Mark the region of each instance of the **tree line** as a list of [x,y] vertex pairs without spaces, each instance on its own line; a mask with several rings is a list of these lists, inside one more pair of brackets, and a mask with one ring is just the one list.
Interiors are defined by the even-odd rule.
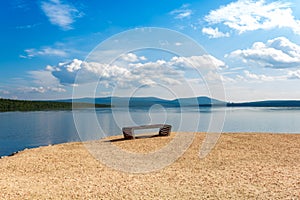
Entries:
[[36,101],[20,100],[4,99],[0,98],[0,112],[17,111],[35,111],[66,110],[70,110],[73,108],[91,108],[95,107],[96,108],[111,107],[110,105],[102,104],[81,103],[74,103],[73,106],[71,102],[67,102],[47,101]]

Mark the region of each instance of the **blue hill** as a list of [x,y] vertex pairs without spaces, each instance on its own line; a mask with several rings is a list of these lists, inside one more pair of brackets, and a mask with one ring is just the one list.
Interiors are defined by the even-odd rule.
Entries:
[[207,97],[203,96],[202,97],[188,98],[181,98],[172,100],[168,100],[155,97],[113,97],[89,98],[70,99],[60,100],[56,101],[63,102],[76,102],[85,103],[102,104],[111,105],[117,107],[127,106],[132,107],[149,107],[157,104],[161,105],[165,107],[179,107],[200,106],[207,107],[211,106],[244,107],[300,107],[300,101],[296,100],[273,100],[252,102],[234,103],[230,103]]
[[226,106],[226,102],[221,101],[207,97],[184,98],[181,98],[172,100],[168,100],[155,97],[103,97],[99,98],[81,98],[72,100],[72,99],[59,100],[57,101],[64,102],[78,102],[85,103],[106,104],[110,104],[113,106],[117,107],[121,106],[138,107],[148,107],[157,104],[159,104],[165,107],[177,107],[198,106],[210,106],[215,105]]

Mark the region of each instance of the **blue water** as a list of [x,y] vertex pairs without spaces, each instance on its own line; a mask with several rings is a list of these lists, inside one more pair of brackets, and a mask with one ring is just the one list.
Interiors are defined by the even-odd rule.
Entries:
[[116,108],[112,109],[106,108],[94,110],[90,109],[71,111],[52,111],[30,112],[10,112],[0,113],[0,156],[10,155],[14,152],[29,148],[74,141],[91,140],[98,139],[107,136],[121,134],[122,127],[127,126],[156,123],[167,123],[173,126],[172,131],[215,131],[214,126],[218,126],[217,129],[223,132],[251,132],[294,133],[300,133],[300,109],[290,108],[199,108],[186,108],[182,109],[178,108],[163,108],[158,106],[150,109],[134,109]]

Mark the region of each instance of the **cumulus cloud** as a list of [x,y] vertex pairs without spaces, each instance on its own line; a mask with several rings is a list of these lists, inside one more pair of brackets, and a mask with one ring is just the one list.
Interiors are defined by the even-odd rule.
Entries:
[[60,63],[56,66],[49,66],[49,64],[46,68],[52,75],[58,79],[61,84],[66,85],[71,84],[69,85],[74,84],[76,76],[76,72],[81,68],[82,61],[77,59],[75,59],[69,62],[61,63]]
[[[66,85],[72,85],[76,83],[74,82],[81,83],[85,83],[98,81],[98,77],[102,77],[102,83],[106,82],[107,87],[108,86],[114,83],[116,78],[126,76],[127,71],[125,68],[119,67],[115,65],[109,65],[100,63],[92,62],[87,62],[76,59],[72,60],[72,61],[64,63],[60,63],[56,66],[47,66],[46,70],[48,70],[59,80],[61,84]],[[79,71],[80,73],[77,79],[76,78]]]
[[202,33],[209,35],[209,38],[216,38],[225,37],[229,37],[230,35],[227,31],[227,33],[220,32],[218,28],[214,28],[216,29],[210,27],[206,28],[206,27],[202,29]]
[[[58,67],[63,67],[69,72],[74,72],[80,70],[78,69],[82,69],[81,68],[82,61],[77,59],[75,59],[71,62],[64,63],[60,63],[59,62]],[[59,70],[59,68],[56,69]]]
[[144,56],[142,56],[138,57],[136,54],[132,53],[127,53],[129,54],[123,54],[121,57],[121,59],[127,62],[133,62],[144,61],[148,59]]
[[268,3],[264,0],[255,1],[253,0],[238,0],[227,5],[223,6],[218,9],[209,11],[209,14],[204,17],[205,21],[212,25],[220,24],[224,25],[230,29],[238,31],[239,34],[243,33],[247,31],[252,31],[261,29],[266,30],[276,28],[289,28],[296,34],[300,34],[300,20],[294,18],[291,8],[291,4],[287,2],[279,1]]
[[83,14],[77,10],[74,6],[64,3],[61,2],[61,0],[51,0],[47,1],[42,1],[41,4],[41,8],[46,16],[47,16],[50,22],[54,25],[58,25],[61,29],[65,30],[69,30],[73,28],[72,25],[75,21],[76,18],[82,17]]
[[[87,62],[76,59],[66,63],[61,63],[56,66],[47,66],[46,69],[64,85],[81,84],[93,82],[100,80],[99,84],[101,84],[106,87],[112,87],[117,86],[122,88],[126,88],[139,85],[151,86],[156,84],[177,85],[181,84],[186,79],[184,77],[186,70],[198,68],[202,71],[214,71],[220,68],[226,67],[225,63],[210,55],[201,55],[203,56],[180,57],[174,57],[169,60],[163,60],[149,61],[144,63],[138,62],[127,63],[123,65],[119,62],[111,65],[93,62]],[[136,57],[131,55],[133,59]]]
[[227,67],[225,63],[211,55],[206,54],[204,55],[199,56],[183,57],[174,57],[172,58],[170,64],[180,69],[185,70],[183,69],[194,68],[204,70],[213,70],[225,68]]
[[192,10],[187,8],[190,6],[188,4],[184,4],[183,6],[180,7],[182,8],[176,9],[170,12],[170,14],[175,16],[175,19],[179,19],[190,18],[190,17],[192,14]]
[[284,37],[280,37],[273,39],[269,40],[265,43],[259,42],[254,43],[251,48],[242,50],[238,50],[234,51],[229,54],[230,57],[235,57],[240,58],[246,63],[253,63],[257,66],[273,68],[281,69],[283,68],[287,68],[300,67],[300,46],[290,41]]
[[158,60],[154,62],[141,63],[133,64],[130,65],[130,76],[132,76],[132,80],[137,83],[147,85],[147,83],[151,83],[148,85],[155,85],[156,83],[160,83],[168,85],[175,85],[180,84],[180,81],[183,81],[183,74],[181,71],[177,71],[172,67],[171,63],[163,60]]
[[278,77],[274,76],[269,76],[261,74],[256,74],[252,73],[247,70],[245,70],[244,73],[246,78],[259,81],[272,81],[281,79],[280,80],[285,79],[286,78],[279,76],[281,77],[277,76]]
[[20,55],[21,58],[32,58],[38,56],[52,56],[65,57],[69,54],[67,52],[61,49],[57,49],[49,47],[45,47],[38,50],[33,48],[31,49],[27,49],[23,51],[27,54],[23,55]]
[[244,82],[250,82],[248,81],[255,82],[271,82],[293,80],[300,80],[300,70],[296,70],[292,71],[291,70],[285,71],[283,71],[282,75],[270,75],[255,73],[251,72],[247,70],[244,70],[242,74],[235,75],[237,76],[233,78],[225,77],[227,76],[221,77],[227,82],[229,82],[231,80],[235,83],[243,81]]

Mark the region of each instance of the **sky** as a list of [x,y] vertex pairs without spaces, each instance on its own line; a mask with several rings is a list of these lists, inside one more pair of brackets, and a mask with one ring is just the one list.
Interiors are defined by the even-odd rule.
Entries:
[[25,99],[60,99],[89,96],[152,96],[170,99],[182,97],[207,96],[233,102],[241,102],[274,99],[287,99],[300,100],[300,2],[296,0],[269,1],[265,0],[225,0],[221,1],[191,0],[165,1],[167,0],[97,1],[46,0],[33,1],[20,0],[0,1],[1,38],[0,77],[0,98]]

